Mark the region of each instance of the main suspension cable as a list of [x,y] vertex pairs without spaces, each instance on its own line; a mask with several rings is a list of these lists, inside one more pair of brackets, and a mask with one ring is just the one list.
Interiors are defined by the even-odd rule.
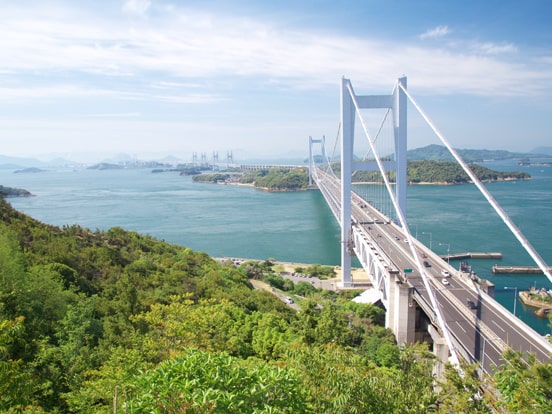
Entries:
[[552,282],[552,275],[548,266],[526,238],[521,231],[513,222],[487,189],[460,156],[456,150],[452,147],[441,133],[412,97],[403,85],[399,83],[399,86],[404,92],[411,102],[449,151],[484,196],[527,252],[533,259],[549,280]]

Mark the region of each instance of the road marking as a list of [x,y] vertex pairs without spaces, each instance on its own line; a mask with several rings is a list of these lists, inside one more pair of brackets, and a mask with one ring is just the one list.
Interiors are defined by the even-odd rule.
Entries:
[[503,332],[506,332],[505,329],[504,329],[493,319],[492,321],[495,326]]
[[463,332],[467,334],[467,332],[462,326],[459,322],[460,321],[455,321],[459,328],[462,329]]

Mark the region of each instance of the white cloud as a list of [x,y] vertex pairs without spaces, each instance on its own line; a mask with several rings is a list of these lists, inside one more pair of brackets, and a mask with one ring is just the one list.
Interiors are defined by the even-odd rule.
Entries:
[[57,85],[41,86],[1,87],[0,90],[0,101],[14,102],[21,101],[48,100],[50,101],[59,99],[63,99],[71,97],[101,97],[105,98],[118,96],[118,92],[110,89],[92,88],[87,88],[76,85],[68,84],[55,84]]
[[444,37],[450,33],[449,27],[445,25],[443,26],[438,26],[423,33],[419,36],[421,40],[422,39]]
[[89,114],[81,115],[85,118],[137,118],[141,116],[142,114],[138,112],[130,112],[128,113],[101,113]]
[[122,9],[125,13],[139,15],[144,15],[149,8],[151,4],[151,0],[124,0],[123,4]]
[[[111,94],[120,98],[203,103],[224,100],[221,85],[234,93],[245,85],[249,88],[275,86],[281,89],[324,89],[336,87],[342,75],[363,86],[390,89],[395,79],[405,72],[420,91],[481,94],[533,94],[544,88],[528,86],[527,80],[544,81],[546,90],[551,88],[552,73],[547,65],[533,66],[528,61],[512,62],[498,59],[499,53],[517,51],[513,44],[481,43],[476,51],[460,42],[456,46],[446,49],[342,35],[332,35],[304,30],[283,30],[271,23],[170,8],[170,12],[159,9],[159,14],[148,20],[128,21],[117,17],[97,19],[75,11],[65,11],[62,16],[42,10],[19,13],[13,11],[0,17],[0,38],[4,40],[0,53],[0,70],[7,82],[3,83],[11,97],[58,96],[62,94]],[[422,34],[420,38],[441,37],[450,34],[448,26],[439,26]],[[129,10],[146,12],[150,1],[129,1],[123,7]],[[56,86],[44,87],[41,82],[51,77],[50,83],[66,83],[60,91]],[[17,76],[28,77],[28,81],[9,83]],[[167,95],[158,93],[163,85],[171,86]],[[195,86],[189,85],[203,85],[200,94]]]
[[494,55],[508,53],[514,53],[518,51],[517,47],[513,43],[499,44],[501,45],[489,42],[485,43],[480,43],[476,45],[476,50],[478,50],[485,54]]

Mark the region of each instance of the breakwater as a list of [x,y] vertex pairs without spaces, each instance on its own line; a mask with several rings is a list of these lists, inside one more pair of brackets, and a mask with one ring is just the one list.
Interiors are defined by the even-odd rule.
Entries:
[[441,256],[442,260],[452,260],[473,259],[502,259],[503,256],[501,252],[467,252],[465,253],[460,253]]
[[[537,266],[498,266],[496,265],[492,267],[492,273],[497,274],[543,274],[543,271]],[[552,270],[552,267],[551,269],[548,270]]]

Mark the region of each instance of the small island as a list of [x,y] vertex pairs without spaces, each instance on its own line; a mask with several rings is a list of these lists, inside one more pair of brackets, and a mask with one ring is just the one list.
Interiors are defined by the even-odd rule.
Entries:
[[28,191],[24,189],[15,188],[9,187],[5,187],[1,185],[0,186],[0,198],[11,197],[29,197],[33,195]]
[[45,170],[39,168],[33,167],[29,167],[31,168],[26,168],[14,171],[15,174],[26,173],[36,173],[45,172]]
[[289,168],[285,167],[275,167],[271,168],[252,171],[228,171],[217,173],[208,174],[206,173],[193,176],[193,182],[203,182],[223,184],[246,185],[272,192],[283,191],[298,191],[308,189],[308,169],[304,167]]
[[110,163],[104,162],[103,162],[87,167],[87,169],[88,169],[94,170],[92,169],[99,170],[110,170],[121,169],[125,168],[123,165]]

